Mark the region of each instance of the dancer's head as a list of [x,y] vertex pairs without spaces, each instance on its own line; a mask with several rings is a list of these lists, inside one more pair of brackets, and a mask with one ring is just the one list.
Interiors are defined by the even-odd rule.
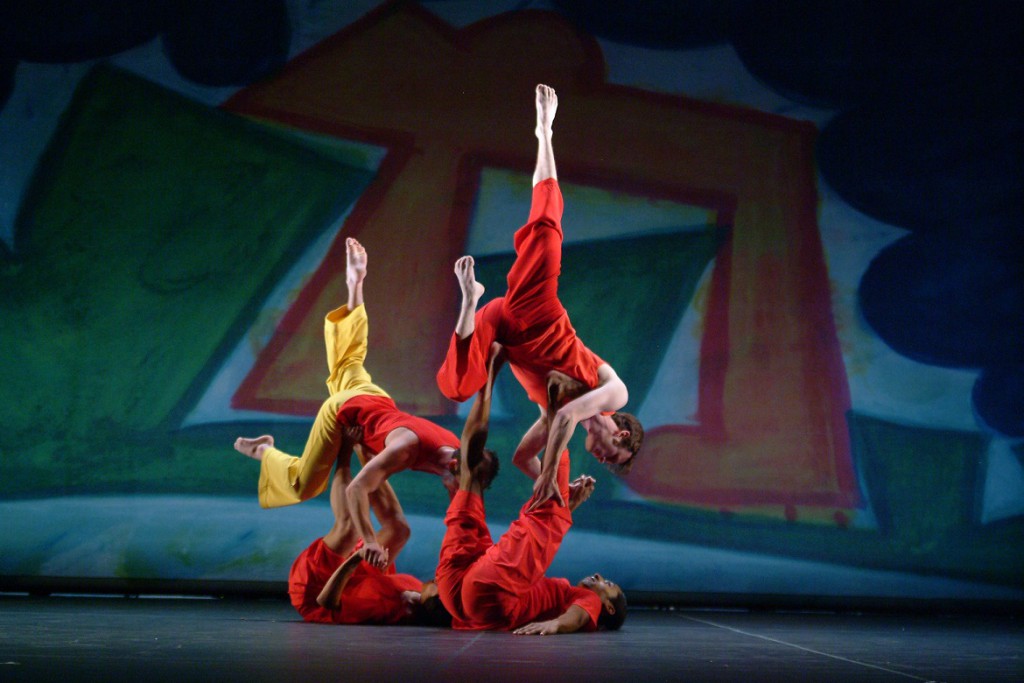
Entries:
[[482,456],[480,460],[473,469],[474,477],[480,484],[482,489],[485,490],[489,487],[498,474],[500,467],[500,462],[495,452],[491,449],[487,448],[482,448]]
[[[486,490],[497,476],[500,468],[500,462],[496,454],[492,449],[484,447],[477,443],[469,443],[468,461],[472,464],[471,468],[473,480],[477,482],[482,490]],[[457,456],[450,462],[450,470],[457,480],[460,475],[461,463]],[[483,434],[484,440],[487,434]]]
[[420,594],[420,602],[414,607],[413,618],[415,623],[428,626],[451,627],[452,617],[441,601],[436,583],[432,580],[423,584]]
[[585,439],[585,446],[588,451],[614,473],[620,475],[629,474],[644,439],[644,430],[636,417],[628,413],[616,412],[610,416],[611,426],[607,429],[597,429],[589,430]]
[[596,573],[580,580],[577,585],[592,591],[602,600],[602,610],[598,620],[598,628],[602,630],[618,630],[625,620],[627,612],[627,606],[625,594],[619,586]]

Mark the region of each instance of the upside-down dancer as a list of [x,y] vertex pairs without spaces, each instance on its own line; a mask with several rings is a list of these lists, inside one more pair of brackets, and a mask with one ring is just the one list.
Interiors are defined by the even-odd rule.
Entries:
[[331,394],[319,409],[302,455],[295,457],[276,448],[273,437],[238,438],[234,445],[236,450],[261,462],[258,495],[262,507],[274,507],[292,504],[317,496],[325,490],[332,466],[340,456],[349,458],[354,444],[345,431],[358,426],[369,461],[345,488],[345,497],[352,524],[364,544],[363,552],[367,563],[382,569],[388,565],[388,551],[375,536],[370,520],[369,495],[376,490],[393,474],[408,469],[424,471],[441,476],[450,493],[456,482],[450,471],[459,445],[455,435],[428,420],[400,411],[387,393],[372,381],[364,366],[367,351],[368,323],[363,291],[368,259],[364,247],[352,237],[346,241],[346,282],[348,289],[347,304],[328,313],[324,322],[329,376],[326,382]]
[[[444,363],[437,374],[438,387],[451,400],[466,401],[486,383],[488,354],[493,341],[506,347],[510,368],[532,401],[540,406],[540,418],[525,432],[512,461],[535,481],[536,505],[553,496],[562,505],[566,504],[557,482],[559,458],[578,424],[586,430],[586,449],[617,474],[629,472],[644,436],[642,427],[633,415],[615,412],[625,405],[629,392],[613,368],[581,343],[558,296],[558,278],[561,268],[563,199],[558,184],[552,144],[552,126],[558,99],[552,87],[537,85],[536,96],[538,153],[533,179],[532,204],[528,222],[516,231],[513,242],[517,257],[507,276],[508,292],[475,310],[485,288],[475,279],[474,258],[465,255],[456,262],[455,271],[462,293],[462,306]],[[551,414],[547,409],[546,385],[553,372],[581,384],[583,392]],[[543,460],[536,457],[543,450]]]

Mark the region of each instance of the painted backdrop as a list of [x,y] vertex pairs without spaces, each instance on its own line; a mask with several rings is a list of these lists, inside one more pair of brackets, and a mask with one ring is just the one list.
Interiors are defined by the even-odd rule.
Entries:
[[[928,5],[651,2],[641,11],[592,10],[589,3],[308,3],[279,1],[186,3],[91,0],[70,12],[47,12],[47,2],[5,11],[0,59],[0,342],[0,455],[9,474],[0,481],[0,575],[9,587],[35,578],[281,582],[296,554],[331,525],[326,499],[266,512],[255,504],[256,464],[230,449],[235,436],[268,433],[296,453],[326,392],[321,316],[344,300],[344,237],[356,236],[369,251],[370,371],[403,408],[459,432],[466,408],[444,399],[433,382],[455,321],[459,296],[451,265],[463,253],[473,254],[488,298],[502,292],[513,232],[527,217],[534,152],[532,87],[539,81],[556,87],[560,100],[554,142],[566,207],[562,297],[583,340],[618,370],[648,437],[631,475],[614,478],[573,440],[572,470],[599,479],[552,571],[572,577],[598,570],[639,594],[714,593],[1024,599],[1024,327],[1019,10],[1014,3],[983,3],[948,14]],[[399,568],[429,578],[436,562],[447,498],[436,477],[408,471],[392,479],[414,528]],[[497,390],[491,442],[506,461],[537,411],[507,372]],[[530,493],[530,482],[508,466],[487,497],[494,532],[500,532]]]

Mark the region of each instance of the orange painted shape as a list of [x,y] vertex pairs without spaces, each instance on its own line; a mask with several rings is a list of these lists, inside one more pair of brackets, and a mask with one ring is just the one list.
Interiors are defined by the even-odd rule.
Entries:
[[[534,154],[532,85],[543,81],[557,88],[561,103],[555,137],[560,177],[667,198],[714,198],[710,203],[731,208],[732,239],[716,262],[702,346],[699,427],[664,426],[650,430],[647,447],[627,483],[642,495],[673,502],[736,508],[771,505],[850,507],[858,503],[845,417],[850,401],[829,302],[829,286],[817,225],[812,126],[764,113],[605,84],[603,58],[597,43],[552,13],[531,11],[505,14],[455,32],[415,4],[388,4],[294,60],[275,77],[241,92],[224,105],[229,110],[326,134],[383,145],[389,150],[376,180],[359,201],[341,233],[362,239],[372,256],[367,295],[371,316],[370,371],[404,408],[428,415],[453,412],[432,383],[455,319],[458,292],[450,267],[463,249],[482,163],[530,171]],[[344,297],[343,244],[339,238],[281,326],[236,397],[241,407],[313,413],[322,398],[288,391],[306,385],[293,375],[306,351],[296,338],[320,338],[322,314]],[[524,219],[528,206],[509,218],[509,235]],[[643,388],[633,387],[633,405],[639,405]]]

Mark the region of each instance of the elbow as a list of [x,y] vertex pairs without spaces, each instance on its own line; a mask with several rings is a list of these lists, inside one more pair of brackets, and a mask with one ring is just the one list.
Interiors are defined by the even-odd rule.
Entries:
[[326,586],[315,599],[316,604],[322,608],[333,610],[339,609],[340,603],[340,598],[329,591]]
[[553,417],[550,428],[551,431],[564,431],[571,430],[575,427],[577,420],[571,411],[562,408],[557,411]]
[[517,449],[512,456],[512,462],[514,466],[521,468],[534,457],[534,454],[528,451],[521,449]]
[[362,499],[366,499],[367,493],[358,478],[349,483],[345,490],[345,498],[350,508],[358,505]]
[[623,391],[617,402],[617,405],[614,409],[616,412],[623,409],[627,405],[629,396],[628,395],[628,391],[623,390]]
[[613,403],[617,404],[615,410],[621,409],[623,407],[628,403],[629,395],[628,389],[626,385],[621,379],[616,376],[614,380],[614,386],[615,390],[613,395],[614,397]]
[[395,548],[399,548],[403,547],[411,536],[411,529],[405,517],[401,516],[393,521],[392,526],[392,544]]

